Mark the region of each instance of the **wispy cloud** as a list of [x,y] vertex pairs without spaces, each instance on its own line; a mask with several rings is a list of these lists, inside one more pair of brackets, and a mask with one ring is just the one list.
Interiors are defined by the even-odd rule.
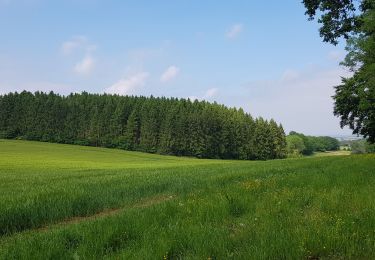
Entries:
[[95,60],[89,55],[87,55],[79,62],[75,65],[74,70],[77,74],[84,75],[89,75],[93,70],[95,66]]
[[164,83],[169,81],[175,78],[176,78],[180,71],[181,70],[177,67],[173,65],[173,66],[168,67],[162,75],[161,74],[160,81]]
[[204,96],[204,99],[209,99],[213,97],[217,96],[218,92],[218,89],[216,88],[211,88],[207,90]]
[[78,58],[84,56],[77,62],[76,62],[72,70],[79,75],[90,75],[95,67],[96,61],[93,54],[96,49],[97,48],[95,44],[90,43],[87,37],[83,35],[78,35],[80,36],[75,36],[71,39],[62,43],[61,48],[62,53],[66,56],[73,56],[74,59],[80,59]]
[[188,99],[193,100],[209,100],[217,96],[219,91],[218,88],[211,88],[207,90],[206,90],[204,94],[201,96],[189,96]]
[[231,25],[233,26],[227,31],[226,36],[227,38],[232,39],[233,39],[239,36],[242,32],[244,27],[243,24],[238,23],[238,24]]
[[[336,132],[339,124],[338,119],[333,116],[333,100],[331,96],[334,94],[334,86],[340,84],[342,75],[344,77],[351,76],[348,72],[340,68],[334,68],[328,69],[316,66],[312,66],[307,68],[298,70],[288,69],[277,79],[270,80],[256,81],[246,84],[244,93],[233,99],[243,100],[236,104],[247,109],[256,116],[263,116],[267,118],[274,118],[278,121],[283,123],[287,130],[294,130],[303,132],[309,134],[327,134]],[[322,128],[323,124],[326,133],[320,132]]]
[[[63,54],[66,55],[72,54],[77,49],[85,47],[88,43],[88,41],[86,37],[81,35],[79,36],[75,36],[70,40],[66,41],[62,43],[61,48]],[[87,45],[86,47],[88,47]]]
[[121,95],[134,94],[135,90],[145,85],[145,83],[149,75],[147,72],[142,72],[138,73],[122,79],[115,83],[111,86],[104,90],[105,93],[112,94],[119,94]]

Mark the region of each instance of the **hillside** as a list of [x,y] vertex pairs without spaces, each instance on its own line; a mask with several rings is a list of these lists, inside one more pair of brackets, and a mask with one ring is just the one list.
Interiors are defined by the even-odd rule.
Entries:
[[208,160],[166,156],[101,148],[23,141],[0,140],[0,259],[57,259],[61,258],[156,259],[174,259],[178,258],[199,259],[264,259],[343,258],[368,259],[375,258],[375,206],[374,202],[375,192],[375,155],[337,156],[267,161],[240,161]]

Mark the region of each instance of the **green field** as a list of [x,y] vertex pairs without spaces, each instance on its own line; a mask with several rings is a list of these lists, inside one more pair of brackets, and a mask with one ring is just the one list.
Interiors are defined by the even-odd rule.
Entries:
[[0,259],[226,259],[375,259],[375,155],[334,156],[266,161],[234,161],[204,160],[156,155],[110,149],[33,142],[0,140]]
[[339,150],[337,151],[332,151],[320,152],[316,152],[312,155],[315,157],[330,156],[341,156],[350,155],[351,153],[351,151]]

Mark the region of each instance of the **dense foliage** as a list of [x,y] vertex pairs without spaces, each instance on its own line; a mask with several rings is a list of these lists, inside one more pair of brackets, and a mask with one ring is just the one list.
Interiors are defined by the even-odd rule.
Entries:
[[354,74],[350,77],[342,79],[342,84],[336,87],[336,92],[333,97],[335,101],[334,114],[340,118],[341,127],[348,126],[352,129],[354,134],[360,134],[367,138],[370,143],[375,143],[375,0],[363,0],[358,4],[353,0],[302,0],[307,10],[306,13],[311,20],[317,15],[318,10],[321,15],[318,21],[322,26],[320,30],[320,34],[324,41],[336,44],[338,43],[338,38],[342,36],[347,40],[347,45],[346,49],[348,53],[344,60],[341,64],[350,69]]
[[261,118],[254,119],[241,109],[230,108],[214,103],[213,104],[203,101],[168,98],[141,97],[91,94],[86,93],[61,96],[52,92],[48,93],[37,92],[33,94],[25,91],[21,93],[10,93],[0,97],[0,138],[20,138],[24,139],[95,146],[111,147],[155,153],[185,156],[194,156],[202,158],[249,159],[266,159],[283,158],[286,154],[286,143],[284,129],[273,120],[268,121]]
[[366,141],[365,139],[361,139],[359,140],[349,140],[341,141],[340,144],[343,148],[345,150],[353,152],[351,153],[354,154],[360,154],[371,153],[375,153],[375,144],[371,144],[367,142]]
[[287,150],[288,154],[297,154],[310,155],[316,152],[334,151],[339,150],[340,146],[339,141],[335,138],[327,136],[305,136],[304,134],[291,131],[286,138],[287,142]]
[[325,42],[333,43],[335,46],[338,42],[338,38],[343,36],[346,39],[348,39],[353,31],[357,31],[357,30],[360,25],[360,21],[358,18],[358,14],[356,14],[356,8],[355,4],[353,0],[339,0],[341,1],[333,0],[303,0],[306,10],[305,14],[308,15],[310,20],[313,20],[318,11],[322,16],[317,21],[322,24],[322,26],[319,31],[321,36]]

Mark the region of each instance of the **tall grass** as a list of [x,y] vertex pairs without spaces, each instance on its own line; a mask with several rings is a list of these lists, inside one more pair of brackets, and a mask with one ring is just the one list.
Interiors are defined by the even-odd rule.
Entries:
[[309,258],[370,259],[375,257],[375,156],[369,155],[324,157],[257,162],[202,160],[127,152],[116,150],[32,142],[0,141],[0,259],[100,259],[104,258],[125,259],[293,259]]

